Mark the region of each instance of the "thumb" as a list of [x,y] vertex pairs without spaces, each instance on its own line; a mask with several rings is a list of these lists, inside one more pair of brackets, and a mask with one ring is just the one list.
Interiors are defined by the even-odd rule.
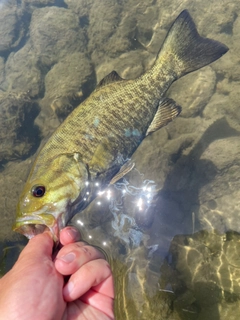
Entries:
[[22,251],[20,255],[18,260],[19,262],[23,260],[28,259],[28,262],[32,257],[37,263],[37,261],[41,262],[42,261],[44,257],[52,260],[52,254],[53,246],[54,242],[50,234],[50,233],[46,232],[37,235],[28,241],[28,243]]

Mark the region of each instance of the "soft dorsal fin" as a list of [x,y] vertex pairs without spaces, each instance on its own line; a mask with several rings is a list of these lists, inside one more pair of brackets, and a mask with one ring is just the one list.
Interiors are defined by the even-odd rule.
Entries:
[[116,71],[113,71],[110,73],[101,80],[98,84],[96,88],[96,89],[100,89],[99,88],[114,82],[123,80]]

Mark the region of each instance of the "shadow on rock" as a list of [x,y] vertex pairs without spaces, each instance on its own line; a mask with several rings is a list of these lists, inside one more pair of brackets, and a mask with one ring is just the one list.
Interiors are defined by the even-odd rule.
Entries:
[[[162,199],[177,203],[181,211],[184,211],[184,219],[186,223],[192,225],[194,230],[201,228],[193,220],[196,215],[197,217],[200,204],[199,199],[199,190],[202,188],[215,178],[217,175],[221,174],[216,167],[213,162],[205,159],[201,159],[201,157],[204,152],[212,142],[218,139],[224,139],[229,137],[240,136],[240,132],[230,127],[225,118],[221,118],[212,124],[204,133],[201,138],[187,155],[182,155],[181,152],[172,155],[172,161],[175,162],[173,169],[167,177],[163,187],[158,195],[158,199],[155,205],[156,208],[161,208]],[[176,213],[172,212],[170,219],[174,219]]]

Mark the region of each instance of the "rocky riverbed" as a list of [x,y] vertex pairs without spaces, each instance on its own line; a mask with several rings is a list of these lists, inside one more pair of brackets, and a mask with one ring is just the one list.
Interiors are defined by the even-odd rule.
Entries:
[[[197,25],[200,34],[225,43],[230,48],[229,52],[216,62],[179,80],[172,86],[167,95],[177,101],[182,107],[182,114],[166,127],[146,138],[133,156],[137,167],[125,178],[135,191],[122,197],[123,185],[114,190],[116,202],[103,201],[101,209],[97,204],[98,198],[85,214],[86,236],[91,233],[98,245],[106,240],[109,245],[105,249],[111,257],[120,295],[117,304],[118,319],[154,319],[206,319],[206,314],[210,314],[213,320],[238,319],[240,294],[238,256],[240,197],[240,62],[239,48],[240,30],[240,2],[174,0],[170,3],[162,1],[70,0],[5,0],[0,5],[0,218],[0,241],[2,247],[25,242],[11,231],[17,200],[37,151],[41,145],[74,108],[92,92],[98,82],[114,69],[125,79],[136,78],[152,65],[171,23],[183,9],[188,9]],[[152,206],[145,208],[141,216],[136,208],[136,203],[146,182],[150,180]],[[210,290],[212,300],[204,300]],[[78,224],[79,215],[73,221]],[[125,314],[119,312],[124,308]],[[210,274],[204,271],[211,270]]]

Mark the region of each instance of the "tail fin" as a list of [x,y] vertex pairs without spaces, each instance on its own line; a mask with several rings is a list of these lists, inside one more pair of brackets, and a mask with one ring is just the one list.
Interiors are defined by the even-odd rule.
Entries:
[[177,78],[211,63],[219,58],[228,51],[228,47],[221,43],[212,39],[204,38],[200,36],[192,19],[188,11],[184,9],[176,19],[169,31],[166,38],[157,60],[167,62],[175,64],[172,67],[173,71],[176,72]]

